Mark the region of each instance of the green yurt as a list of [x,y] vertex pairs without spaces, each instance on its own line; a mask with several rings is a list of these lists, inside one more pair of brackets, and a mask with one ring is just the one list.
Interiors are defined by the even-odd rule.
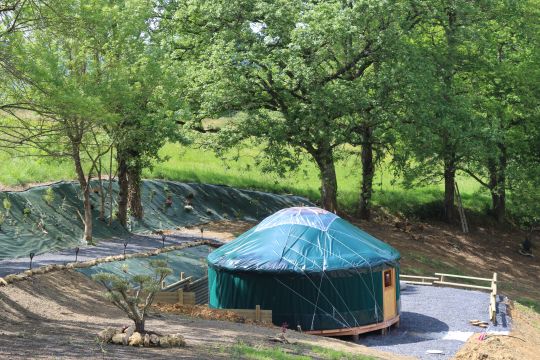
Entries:
[[208,256],[209,302],[210,308],[229,309],[253,309],[258,305],[265,310],[272,310],[272,322],[279,327],[286,323],[289,328],[325,335],[354,335],[359,333],[388,327],[399,320],[399,252],[387,244],[379,240],[332,213],[315,207],[294,207],[282,210],[268,217],[256,226],[232,241],[215,250]]

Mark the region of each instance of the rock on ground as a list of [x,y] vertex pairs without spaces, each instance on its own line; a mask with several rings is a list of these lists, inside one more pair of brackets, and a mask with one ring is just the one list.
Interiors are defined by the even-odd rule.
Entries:
[[143,345],[143,339],[140,333],[138,332],[134,332],[129,338],[129,343],[127,343],[131,346],[139,346]]

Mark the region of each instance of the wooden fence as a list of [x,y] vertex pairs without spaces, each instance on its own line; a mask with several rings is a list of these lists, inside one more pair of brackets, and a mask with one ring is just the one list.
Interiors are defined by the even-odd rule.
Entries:
[[[490,290],[490,296],[489,315],[492,322],[496,323],[496,306],[497,284],[497,273],[493,273],[493,277],[489,278],[476,277],[442,273],[435,273],[436,277],[409,275],[400,274],[400,279],[407,283],[423,285],[431,285],[435,284],[448,286],[452,286],[485,290]],[[460,282],[457,279],[471,280],[481,282],[489,282],[489,286],[483,285],[477,285]],[[449,278],[453,280],[449,281],[448,282]]]
[[[162,291],[158,292],[154,299],[154,303],[192,305],[197,305],[208,304],[208,276],[193,281],[191,277],[185,278],[182,272],[178,281],[167,286],[162,286]],[[254,309],[211,309],[214,311],[230,311],[235,313],[247,320],[258,322],[263,322],[272,323],[272,310],[262,310],[258,304]]]
[[162,291],[157,293],[154,299],[154,303],[171,304],[192,305],[196,305],[196,294],[193,292],[186,292],[182,289],[174,291]]
[[439,278],[437,277],[421,276],[417,276],[400,274],[400,279],[407,283],[413,284],[428,285],[433,285],[433,281],[435,280],[439,280]]
[[254,322],[272,323],[272,310],[262,310],[258,304],[255,309],[211,309],[214,311],[222,312],[226,311],[230,311],[235,313],[247,320],[256,321]]

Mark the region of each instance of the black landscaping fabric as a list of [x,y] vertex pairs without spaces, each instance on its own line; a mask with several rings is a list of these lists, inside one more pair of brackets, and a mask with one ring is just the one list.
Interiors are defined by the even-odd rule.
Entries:
[[[97,181],[92,181],[91,201],[93,206],[94,228],[93,233],[95,241],[112,238],[127,236],[130,230],[136,233],[147,233],[162,229],[172,229],[226,219],[235,220],[259,220],[283,208],[311,204],[306,199],[296,196],[271,194],[255,191],[235,189],[227,186],[176,182],[157,180],[145,180],[142,184],[142,199],[146,217],[141,221],[130,219],[127,231],[113,218],[112,226],[108,225],[109,217],[102,221],[98,219],[99,213],[100,195]],[[76,247],[85,244],[83,240],[83,225],[79,215],[83,213],[82,195],[77,182],[61,182],[46,186],[37,186],[21,192],[9,191],[0,193],[0,212],[5,216],[0,228],[0,259],[28,257],[30,253],[38,254]],[[113,207],[117,208],[118,185],[113,181]],[[108,205],[108,184],[104,181],[104,190]],[[52,187],[52,197],[46,191]]]

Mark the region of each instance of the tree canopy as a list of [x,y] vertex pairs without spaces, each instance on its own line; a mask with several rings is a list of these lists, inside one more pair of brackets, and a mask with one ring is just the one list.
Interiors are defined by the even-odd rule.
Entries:
[[[0,144],[5,151],[20,152],[35,148],[41,156],[65,157],[72,160],[84,195],[86,238],[91,239],[91,208],[88,184],[94,175],[101,179],[102,161],[114,165],[120,191],[113,217],[114,200],[109,199],[110,221],[114,218],[126,227],[129,212],[135,219],[144,217],[140,191],[141,172],[159,159],[159,151],[167,141],[179,141],[182,131],[193,131],[195,137],[206,139],[218,154],[252,140],[262,151],[262,168],[282,174],[295,170],[305,157],[315,164],[320,178],[320,206],[337,212],[339,187],[335,164],[339,156],[349,156],[350,147],[359,150],[361,166],[354,170],[361,174],[357,215],[369,220],[375,171],[382,162],[390,164],[408,186],[442,182],[441,215],[451,223],[455,216],[455,186],[458,175],[472,178],[487,190],[491,198],[490,212],[499,223],[508,219],[507,203],[515,216],[527,223],[537,221],[540,150],[539,115],[539,0],[489,1],[443,0],[384,2],[374,0],[282,1],[187,1],[101,0],[90,1],[36,0],[30,1],[0,1],[0,110],[12,116],[2,117]],[[209,136],[201,124],[203,120],[227,116],[227,124]],[[33,115],[21,117],[21,109]]]

